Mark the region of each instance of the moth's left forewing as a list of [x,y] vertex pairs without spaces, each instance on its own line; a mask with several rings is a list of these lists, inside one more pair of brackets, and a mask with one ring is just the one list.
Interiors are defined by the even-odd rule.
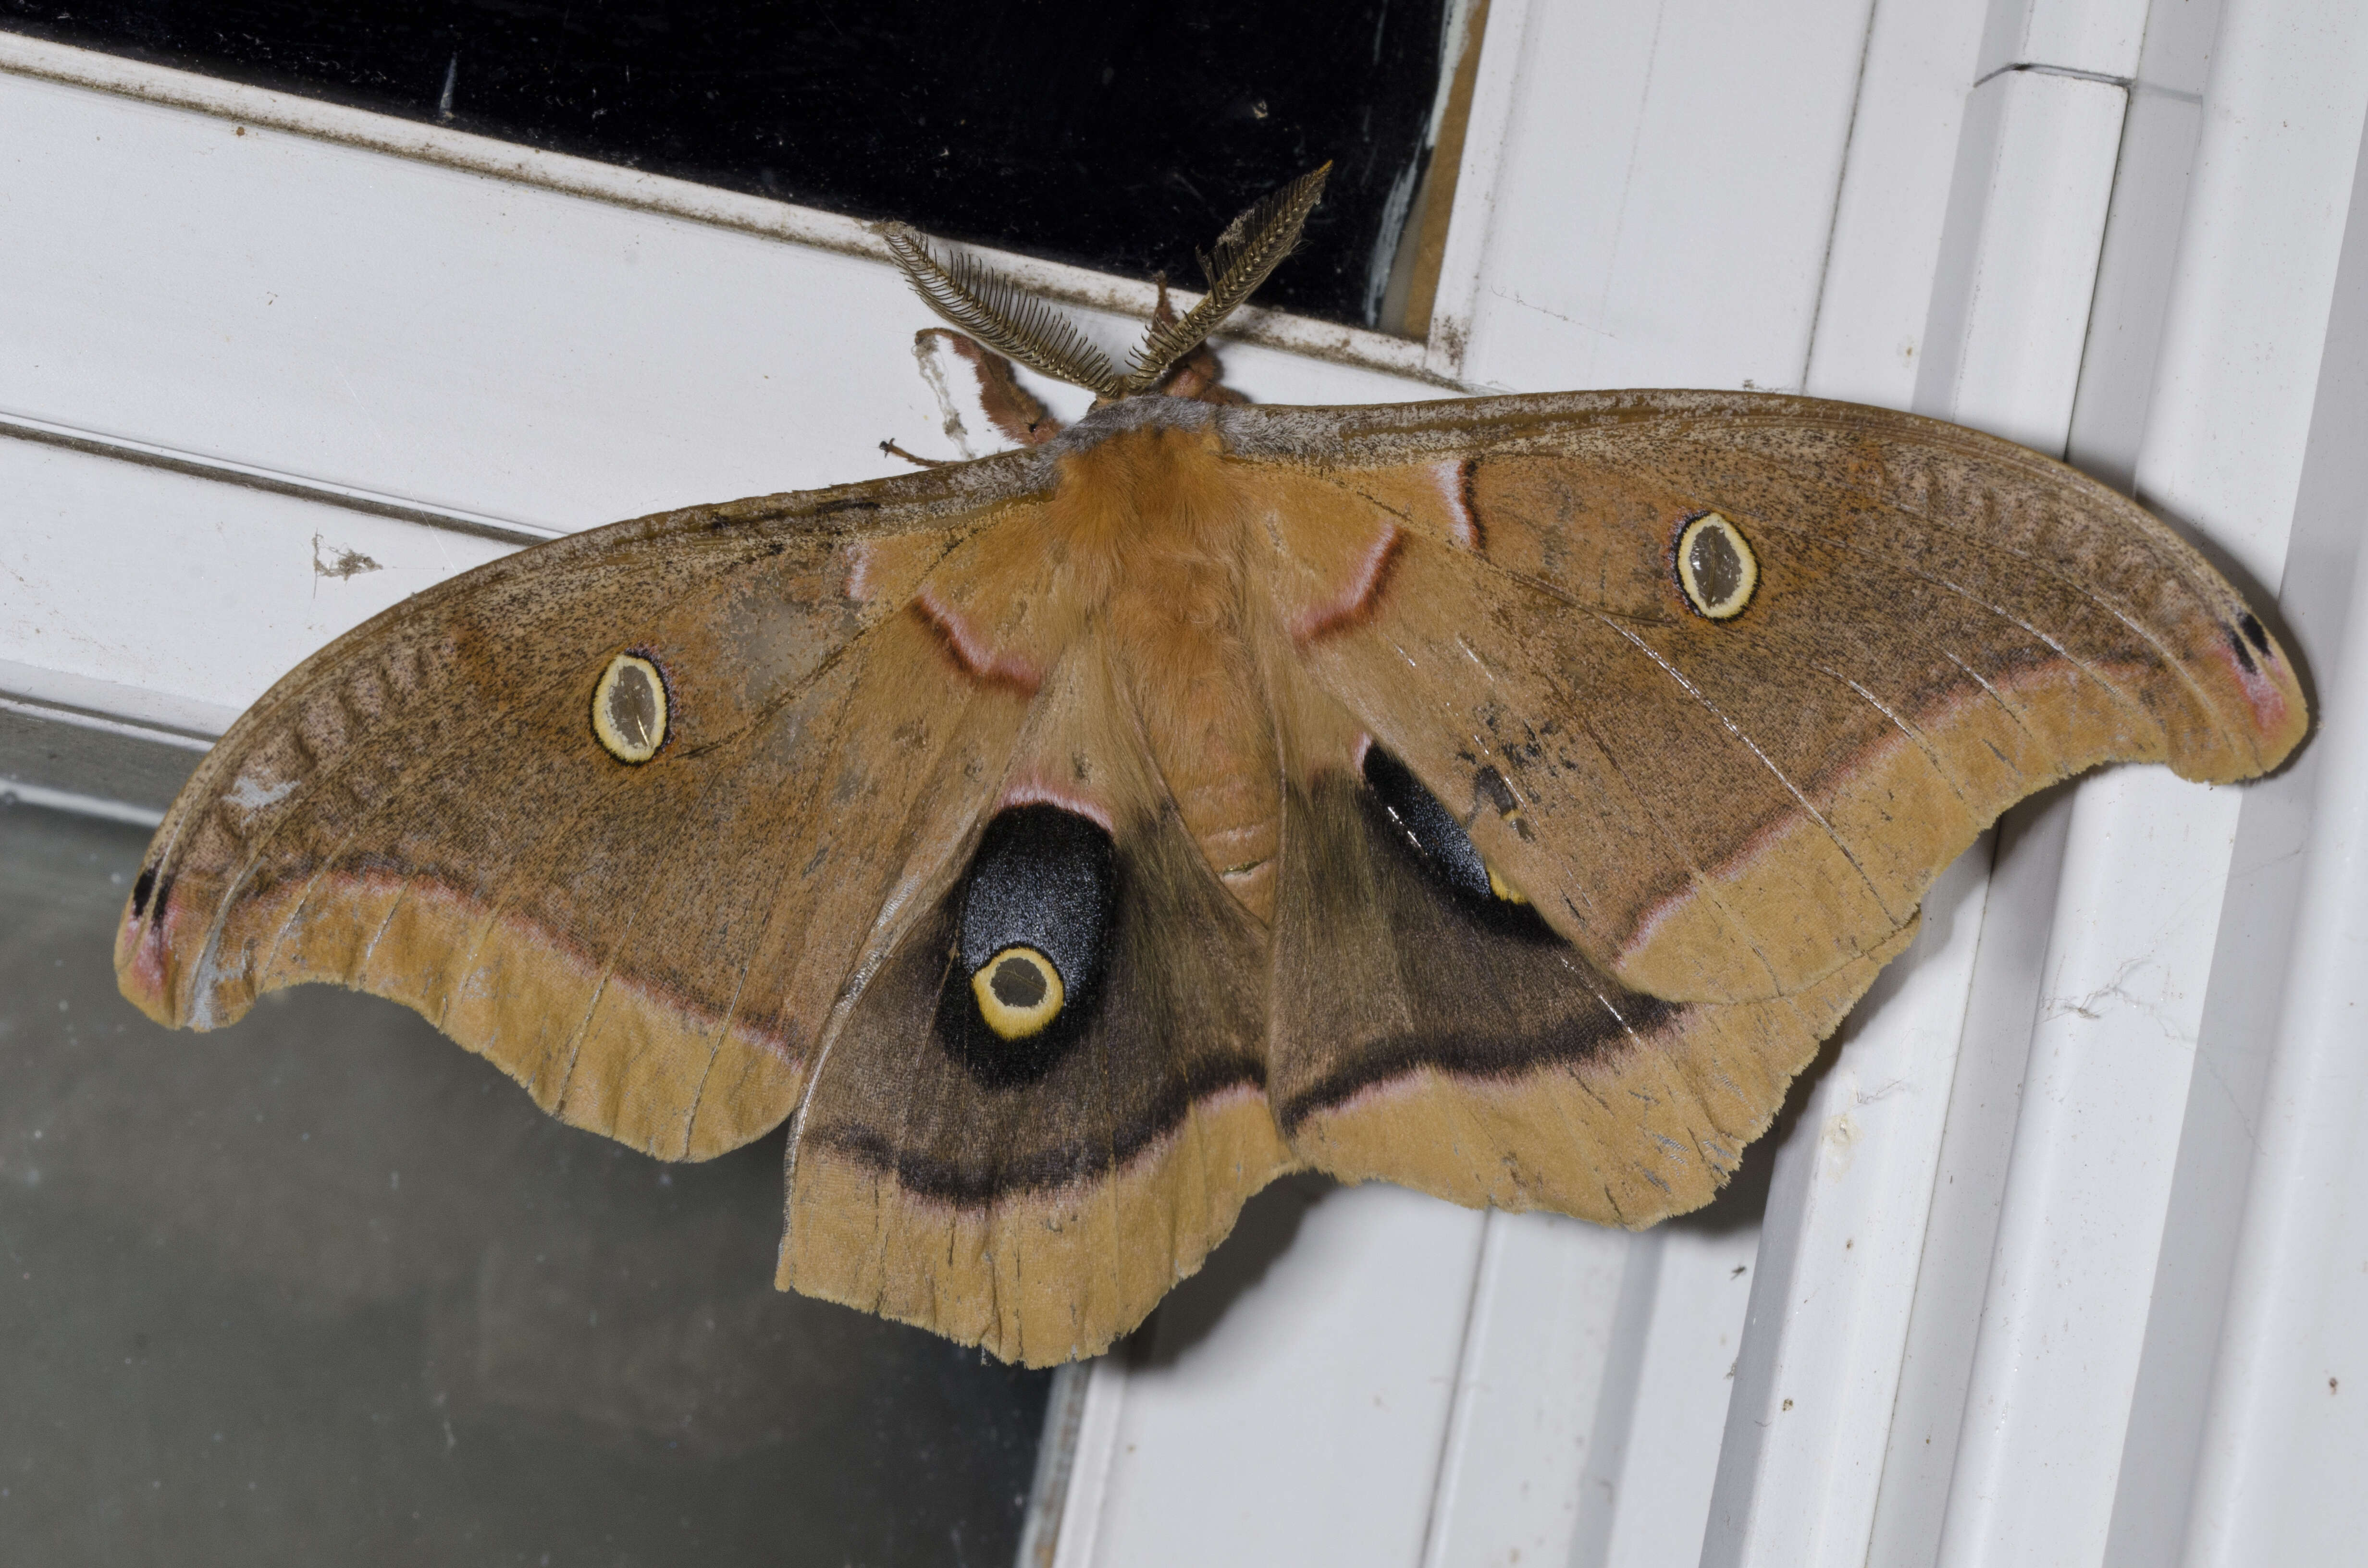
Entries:
[[[2237,595],[2161,525],[2093,482],[2011,445],[1910,416],[1773,396],[1622,392],[1493,400],[1457,405],[1349,411],[1285,411],[1242,443],[1299,452],[1297,469],[1368,507],[1367,535],[1388,541],[1387,567],[1295,629],[1306,667],[1422,776],[1564,933],[1629,983],[1669,996],[1744,999],[1792,993],[1891,937],[1935,874],[2012,800],[2101,760],[2160,758],[2192,778],[2243,778],[2282,758],[2307,722],[2292,666]],[[1738,546],[1759,562],[1755,585],[1726,619],[1698,612],[1677,574],[1678,535],[1702,517],[1731,518]]]

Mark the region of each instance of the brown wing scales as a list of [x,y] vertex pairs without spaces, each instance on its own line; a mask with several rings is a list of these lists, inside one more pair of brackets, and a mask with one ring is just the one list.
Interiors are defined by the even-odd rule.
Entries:
[[[2164,760],[2189,778],[2245,778],[2281,760],[2307,722],[2292,668],[2235,593],[2157,522],[2078,474],[2008,445],[1902,415],[1769,397],[1622,393],[1479,403],[1460,454],[1429,409],[1340,411],[1341,458],[1324,481],[1398,528],[1394,581],[1349,616],[1301,629],[1293,668],[1406,764],[1567,945],[1520,941],[1383,832],[1338,743],[1304,748],[1295,765],[1276,925],[1272,1094],[1294,1149],[1320,1169],[1404,1182],[1459,1200],[1639,1223],[1704,1202],[1849,1006],[1907,941],[1930,880],[2014,800],[2103,760]],[[1673,569],[1677,530],[1708,510],[1727,517],[1757,552],[1757,597],[1732,620],[1695,614]]]
[[1090,639],[1073,648],[1046,687],[996,795],[999,809],[1064,809],[1108,826],[1115,855],[1115,892],[1103,973],[1042,1034],[1014,1041],[993,1038],[972,1010],[967,970],[985,956],[956,953],[962,885],[934,891],[932,911],[907,929],[828,1040],[792,1134],[791,1196],[780,1283],[916,1324],[1035,1366],[1098,1353],[1133,1324],[1229,1231],[1246,1198],[1296,1163],[1278,1135],[1265,1098],[1265,933],[1208,864],[1148,760],[1102,645]]
[[1550,1210],[1634,1227],[1707,1202],[1775,1112],[1785,1085],[1912,931],[1912,926],[1800,994],[1759,1004],[1677,1004],[1625,988],[1520,907],[1478,901],[1444,888],[1353,779],[1329,769],[1292,799],[1277,930],[1272,1096],[1293,1149],[1315,1166],[1346,1179],[1388,1178],[1468,1205]]
[[[861,487],[647,518],[521,554],[421,596],[318,653],[256,705],[202,766],[160,830],[118,941],[124,991],[165,1023],[226,1024],[267,989],[323,979],[400,998],[511,1073],[555,1114],[667,1157],[713,1154],[795,1114],[780,1281],[1040,1364],[1103,1349],[1223,1239],[1249,1193],[1301,1162],[1480,1203],[1640,1224],[1707,1200],[1850,1004],[1908,939],[1930,879],[2013,800],[2101,760],[2156,759],[2200,779],[2246,778],[2283,759],[2307,723],[2294,670],[2238,596],[2159,523],[2059,464],[1912,417],[1759,395],[1613,392],[1332,411],[1126,400],[1031,451]],[[1053,812],[1068,843],[1107,845],[1088,945],[1062,926],[1063,865],[998,882],[1010,812]],[[596,733],[588,703],[620,657],[659,673],[666,733],[654,754]],[[1730,553],[1710,598],[1675,554],[1688,526]],[[985,992],[987,930],[1019,966],[1012,997]]]
[[[163,1022],[229,1023],[265,990],[314,979],[402,999],[522,1081],[547,1109],[657,1153],[705,1157],[774,1126],[793,1105],[803,1053],[839,987],[839,970],[882,915],[898,849],[926,846],[929,815],[961,812],[960,777],[994,745],[993,695],[944,676],[934,698],[895,599],[861,594],[847,529],[806,521],[831,505],[827,496],[677,514],[561,541],[422,595],[317,654],[250,710],[203,765],[162,827],[118,946],[125,992]],[[600,668],[625,643],[655,656],[673,691],[674,731],[648,765],[620,768],[592,739],[588,704]],[[856,713],[886,723],[887,746],[858,756],[834,744]],[[932,478],[889,487],[930,506]]]

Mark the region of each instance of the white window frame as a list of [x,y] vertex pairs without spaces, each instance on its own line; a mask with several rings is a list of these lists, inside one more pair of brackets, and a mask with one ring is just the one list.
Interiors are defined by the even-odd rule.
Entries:
[[[2298,763],[2265,785],[2207,791],[2153,769],[2113,769],[2021,809],[1934,887],[1923,935],[1861,1006],[1782,1125],[1764,1207],[1630,1236],[1546,1216],[1477,1215],[1383,1186],[1269,1198],[1130,1350],[1063,1379],[1030,1558],[1085,1563],[2237,1563],[2345,1561],[2368,1526],[2368,1182],[2348,1153],[2368,1102],[2368,629],[2352,612],[2368,433],[2368,233],[2348,234],[2368,105],[2368,10],[2354,0],[1808,0],[1783,7],[1493,0],[1428,343],[1260,313],[1222,345],[1231,380],[1264,402],[1355,402],[1606,385],[1760,386],[1918,409],[2012,436],[2130,487],[2266,595],[2316,678],[2321,729]],[[938,414],[905,346],[926,318],[860,225],[827,214],[1,34],[0,702],[17,712],[192,748],[314,646],[421,586],[524,541],[662,507],[891,472],[882,437],[927,451]],[[1015,261],[1020,278],[1122,344],[1149,290],[1071,268]],[[18,778],[20,797],[90,806],[105,781]]]

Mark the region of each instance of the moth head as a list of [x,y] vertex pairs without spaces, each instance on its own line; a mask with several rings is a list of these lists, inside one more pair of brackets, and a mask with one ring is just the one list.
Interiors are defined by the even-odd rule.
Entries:
[[1329,162],[1263,198],[1232,222],[1218,238],[1212,254],[1200,256],[1209,289],[1201,300],[1179,318],[1167,309],[1163,278],[1160,308],[1124,371],[1119,369],[1068,321],[964,254],[941,262],[919,233],[902,223],[888,223],[878,230],[894,261],[918,293],[941,317],[987,347],[1043,374],[1092,391],[1105,402],[1159,391],[1163,378],[1240,306],[1295,247],[1329,173]]

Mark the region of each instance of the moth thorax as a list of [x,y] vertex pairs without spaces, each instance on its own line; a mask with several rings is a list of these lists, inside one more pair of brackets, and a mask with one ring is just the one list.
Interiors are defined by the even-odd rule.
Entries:
[[1754,550],[1728,519],[1715,512],[1703,512],[1680,525],[1673,551],[1679,585],[1694,609],[1710,619],[1722,620],[1739,615],[1751,600],[1758,583],[1759,566]]
[[668,725],[668,695],[663,674],[653,661],[634,653],[620,653],[612,658],[596,684],[590,715],[592,729],[602,748],[620,762],[637,765],[652,759],[666,741]]

